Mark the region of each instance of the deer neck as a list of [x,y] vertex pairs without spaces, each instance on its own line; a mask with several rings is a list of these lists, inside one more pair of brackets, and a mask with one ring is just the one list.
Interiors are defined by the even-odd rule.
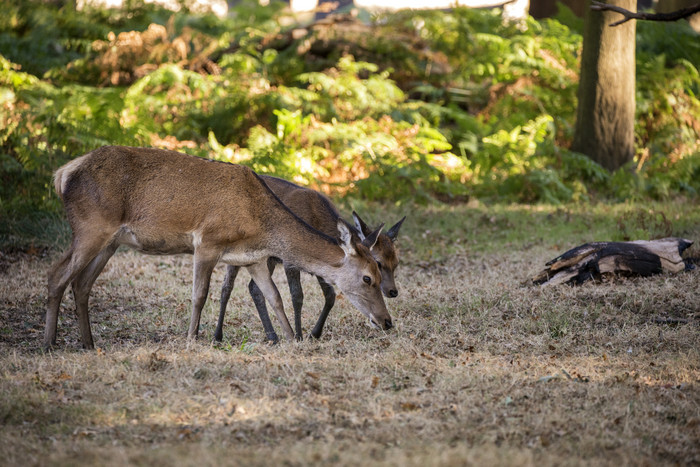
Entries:
[[312,228],[296,218],[297,222],[287,224],[283,232],[278,233],[275,243],[275,255],[288,264],[319,276],[331,279],[334,275],[336,270],[342,265],[345,255],[342,249],[334,239]]
[[268,243],[271,253],[285,262],[313,274],[332,280],[338,270],[343,264],[345,253],[336,240],[330,236],[312,227],[284,204],[278,196],[259,176],[259,181],[266,190],[271,202],[269,212],[274,213],[267,225]]

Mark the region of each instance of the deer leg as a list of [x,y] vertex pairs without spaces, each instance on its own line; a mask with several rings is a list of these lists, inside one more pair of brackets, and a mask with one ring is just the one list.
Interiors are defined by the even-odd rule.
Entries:
[[103,250],[84,268],[72,282],[72,288],[75,300],[76,308],[76,313],[79,324],[82,344],[84,349],[92,349],[94,346],[89,319],[88,306],[89,294],[94,283],[106,264],[116,251],[118,245],[110,245]]
[[218,254],[208,254],[200,250],[196,249],[194,255],[193,289],[192,294],[192,311],[188,335],[188,339],[192,340],[196,339],[198,333],[202,309],[206,301],[209,289],[210,281],[212,272],[218,261]]
[[[254,302],[266,334],[268,340],[274,344],[278,343],[279,339],[271,322],[265,302],[265,298],[262,292],[253,279],[250,280],[249,287],[249,291]],[[278,262],[271,257],[267,261],[268,270],[271,277]]]
[[57,264],[53,267],[48,276],[48,299],[43,348],[47,350],[56,343],[57,321],[60,304],[66,287],[70,279],[70,272],[69,268],[73,252],[73,247],[71,247]]
[[253,279],[249,283],[249,291],[257,310],[265,331],[267,339],[274,344],[278,343],[279,339],[271,322],[265,301],[265,298],[262,292]]
[[56,343],[57,321],[61,301],[67,285],[92,261],[105,246],[108,236],[88,237],[84,243],[75,234],[69,250],[51,270],[48,275],[48,300],[43,348],[47,350]]
[[314,327],[311,333],[311,337],[318,339],[321,335],[326,321],[330,311],[334,305],[336,296],[334,288],[323,279],[317,276],[318,281],[323,293],[325,300],[324,306]]
[[220,311],[216,329],[214,335],[214,340],[221,343],[223,336],[222,330],[228,301],[229,301],[231,293],[233,289],[234,283],[240,268],[239,266],[228,265],[226,275],[222,287],[220,303]]
[[303,334],[301,318],[301,311],[302,309],[304,296],[300,278],[300,270],[293,267],[287,267],[285,264],[285,271],[292,300],[292,303],[294,311],[294,319],[296,339],[300,342],[303,338]]
[[285,336],[288,340],[293,340],[294,336],[292,329],[284,312],[283,303],[277,287],[272,280],[270,272],[267,264],[261,262],[247,267],[253,279],[273,309],[283,329]]

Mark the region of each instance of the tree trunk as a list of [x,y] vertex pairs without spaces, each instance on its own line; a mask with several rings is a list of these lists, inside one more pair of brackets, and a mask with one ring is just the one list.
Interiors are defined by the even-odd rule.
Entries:
[[[609,170],[615,170],[631,160],[634,154],[635,82],[635,22],[631,21],[616,27],[609,27],[610,23],[620,19],[620,15],[609,11],[600,12],[587,9],[584,21],[584,36],[578,99],[577,117],[572,150],[585,154]],[[636,6],[636,0],[612,0],[607,3],[633,11]],[[586,1],[586,5],[590,8],[590,1]]]

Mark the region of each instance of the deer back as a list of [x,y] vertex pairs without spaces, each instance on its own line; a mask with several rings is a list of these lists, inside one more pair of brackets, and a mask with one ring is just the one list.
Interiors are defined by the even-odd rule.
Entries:
[[263,175],[261,177],[272,191],[279,197],[281,201],[291,209],[294,213],[311,226],[329,236],[337,238],[338,234],[337,224],[338,220],[341,216],[338,210],[328,198],[321,193],[311,189],[300,186],[286,180],[274,177]]
[[[204,241],[210,246],[224,249],[231,245],[242,251],[255,250],[267,255],[268,246],[282,248],[279,231],[283,228],[286,236],[321,235],[295,217],[276,197],[252,170],[243,166],[213,161],[160,149],[107,146],[91,152],[71,162],[56,172],[55,185],[64,203],[69,221],[75,233],[93,229],[116,230],[122,242],[147,253],[191,253],[196,245]],[[334,239],[321,237],[321,242],[327,242],[330,249],[337,244]],[[340,250],[336,248],[334,257],[325,260],[338,262]]]

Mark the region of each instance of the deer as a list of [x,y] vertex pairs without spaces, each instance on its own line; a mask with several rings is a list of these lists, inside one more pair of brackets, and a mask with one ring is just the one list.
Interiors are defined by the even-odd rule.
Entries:
[[[328,198],[321,193],[280,178],[267,175],[260,175],[268,187],[298,216],[314,228],[330,236],[338,237],[337,225],[341,216],[338,210]],[[385,297],[394,298],[398,296],[394,272],[399,263],[398,254],[395,244],[400,228],[406,218],[405,216],[385,233],[380,233],[370,250],[380,269],[381,275],[380,287]],[[294,314],[295,337],[298,341],[303,339],[301,312],[303,305],[303,293],[299,269],[293,265],[284,263],[284,269],[292,299]],[[223,325],[228,303],[240,266],[228,266],[222,286],[219,317],[214,335],[215,342],[221,342],[223,338]],[[274,344],[279,340],[268,314],[264,298],[254,279],[250,280],[248,288],[257,310],[268,340]],[[318,319],[310,334],[311,338],[320,338],[327,318],[335,303],[336,296],[335,289],[320,276],[316,277],[323,294],[325,302]],[[373,232],[354,210],[353,219],[361,238],[367,238]],[[271,257],[268,261],[268,267],[272,275],[277,265],[283,262],[278,258]]]
[[380,233],[380,228],[361,240],[355,228],[341,219],[337,224],[339,235],[336,239],[314,229],[292,212],[253,170],[245,166],[210,160],[165,149],[118,146],[103,146],[71,161],[54,172],[54,189],[63,202],[72,237],[70,247],[49,272],[44,348],[48,350],[56,345],[57,321],[61,301],[68,284],[72,285],[82,345],[87,349],[94,348],[88,312],[88,299],[93,284],[119,246],[123,245],[146,254],[160,255],[193,254],[192,307],[187,337],[189,342],[197,338],[202,309],[207,299],[212,271],[218,262],[246,268],[273,309],[287,339],[291,341],[294,335],[285,314],[280,294],[271,277],[267,264],[268,257],[275,257],[321,277],[338,287],[375,328],[388,331],[393,325],[380,290],[381,272],[370,252]]

